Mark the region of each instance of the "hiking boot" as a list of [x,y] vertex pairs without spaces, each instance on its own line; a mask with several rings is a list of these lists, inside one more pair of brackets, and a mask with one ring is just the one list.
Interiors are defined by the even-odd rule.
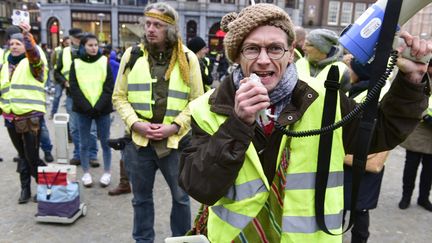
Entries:
[[117,187],[112,189],[108,191],[108,195],[113,196],[115,196],[123,194],[131,193],[131,188],[129,184],[130,183],[119,183]]
[[98,159],[91,159],[90,162],[90,166],[94,168],[96,168],[100,166],[99,161],[96,160]]
[[71,165],[76,165],[77,166],[81,164],[80,160],[78,159],[74,159],[74,158],[70,160],[69,163]]
[[89,163],[91,167],[96,168],[100,166],[100,165],[97,159],[90,159]]
[[48,152],[44,152],[44,160],[48,163],[53,162],[54,160],[53,156],[52,156],[51,152],[47,151]]

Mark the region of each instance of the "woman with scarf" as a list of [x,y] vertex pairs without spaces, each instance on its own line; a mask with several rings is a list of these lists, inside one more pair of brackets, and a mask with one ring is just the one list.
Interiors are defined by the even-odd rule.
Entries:
[[23,33],[15,33],[10,36],[9,45],[10,53],[1,67],[0,76],[0,84],[1,98],[0,105],[5,121],[9,136],[20,157],[17,167],[17,171],[20,175],[21,191],[18,203],[27,203],[31,197],[31,176],[33,176],[37,183],[37,167],[45,165],[39,157],[40,122],[46,110],[45,105],[45,96],[44,83],[47,77],[46,60],[44,60],[36,45],[34,38],[29,32],[31,27],[27,24],[21,22],[20,27]]
[[110,114],[113,110],[112,105],[111,98],[113,90],[113,83],[111,70],[106,56],[103,56],[99,48],[97,37],[91,33],[81,38],[78,54],[78,58],[74,59],[70,71],[70,87],[73,103],[73,111],[78,113],[80,141],[80,158],[84,174],[82,180],[84,186],[90,187],[93,183],[91,174],[89,172],[89,149],[90,131],[92,120],[95,120],[97,127],[97,131],[103,152],[104,172],[100,180],[101,186],[105,187],[109,185],[111,180],[111,174],[110,170],[111,164],[111,153],[108,141],[110,134]]

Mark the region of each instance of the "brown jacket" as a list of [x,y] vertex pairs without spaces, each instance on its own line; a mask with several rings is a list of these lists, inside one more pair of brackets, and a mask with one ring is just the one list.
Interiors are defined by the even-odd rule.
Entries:
[[408,150],[415,152],[417,152],[427,154],[432,154],[432,125],[425,122],[421,122],[416,128],[401,145],[403,147]]
[[[211,111],[228,117],[215,134],[211,136],[205,132],[192,120],[192,135],[191,146],[185,149],[181,157],[179,182],[182,188],[195,199],[204,204],[211,205],[227,193],[242,166],[248,146],[252,142],[259,152],[260,160],[267,178],[271,182],[274,177],[277,152],[282,135],[278,130],[274,131],[270,137],[265,136],[260,126],[255,125],[249,126],[242,122],[233,112],[234,100],[236,90],[231,77],[227,77],[210,98]],[[417,124],[420,119],[422,112],[426,109],[428,99],[424,92],[425,84],[415,85],[407,82],[399,74],[389,91],[382,100],[378,113],[378,120],[372,141],[371,153],[379,151],[390,150],[404,140]],[[291,102],[283,110],[278,119],[279,123],[284,126],[295,123],[299,120],[310,105],[316,98],[318,94],[304,82],[299,80],[293,92]],[[354,138],[360,120],[356,119],[343,127],[343,137],[345,152],[352,154],[356,145]],[[355,102],[340,92],[340,102],[342,115],[345,115],[356,106]]]

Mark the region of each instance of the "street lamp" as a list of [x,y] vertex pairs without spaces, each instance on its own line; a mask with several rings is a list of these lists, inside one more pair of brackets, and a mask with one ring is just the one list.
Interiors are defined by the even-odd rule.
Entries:
[[97,18],[98,17],[100,21],[100,25],[98,26],[100,27],[99,34],[99,40],[102,41],[104,40],[103,27],[103,20],[105,16],[106,15],[102,13],[98,13],[100,14],[97,14]]

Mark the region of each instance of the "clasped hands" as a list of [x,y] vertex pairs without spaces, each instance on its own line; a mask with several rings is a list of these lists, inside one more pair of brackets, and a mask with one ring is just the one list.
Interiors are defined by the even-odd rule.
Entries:
[[146,122],[138,121],[139,122],[135,122],[132,126],[132,130],[145,137],[151,140],[161,140],[170,136],[178,132],[179,128],[177,125],[173,124],[159,124]]

